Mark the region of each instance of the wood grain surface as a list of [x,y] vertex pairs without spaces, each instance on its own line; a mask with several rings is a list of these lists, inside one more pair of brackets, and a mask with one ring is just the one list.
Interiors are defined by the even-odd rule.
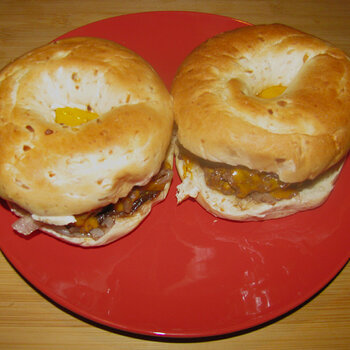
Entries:
[[[0,349],[31,349],[36,350],[47,349],[119,349],[266,349],[293,350],[318,349],[350,349],[350,267],[346,266],[330,284],[323,289],[320,293],[296,310],[267,325],[253,330],[214,339],[202,339],[194,341],[161,341],[156,339],[140,337],[109,330],[74,315],[48,300],[20,276],[2,254],[0,254]],[[0,68],[22,54],[53,39],[62,34],[83,25],[106,18],[124,14],[148,11],[171,10],[197,11],[234,17],[254,24],[278,22],[293,26],[329,41],[350,54],[350,1],[344,0],[333,1],[329,0],[301,1],[297,0],[279,1],[186,0],[141,0],[137,1],[95,0],[0,0]]]

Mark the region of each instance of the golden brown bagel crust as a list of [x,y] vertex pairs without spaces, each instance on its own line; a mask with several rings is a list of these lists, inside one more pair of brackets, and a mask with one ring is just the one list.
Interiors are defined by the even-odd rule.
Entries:
[[[162,81],[150,65],[134,52],[113,42],[101,39],[80,37],[60,40],[32,51],[5,67],[0,73],[0,196],[39,216],[62,216],[78,214],[115,202],[128,193],[133,186],[146,184],[159,170],[166,153],[171,137],[173,120],[172,99]],[[99,114],[99,118],[76,127],[63,126],[54,122],[56,107],[75,107],[92,110]]]
[[[202,158],[231,165],[244,165],[250,168],[277,173],[283,182],[299,182],[309,179],[313,179],[339,161],[346,155],[350,146],[350,62],[348,57],[339,49],[317,38],[280,24],[266,25],[248,26],[224,33],[210,39],[194,50],[185,60],[179,69],[172,87],[174,102],[175,120],[178,126],[178,139],[185,148]],[[255,96],[265,88],[280,84],[288,87],[283,94],[273,99],[265,99]]]

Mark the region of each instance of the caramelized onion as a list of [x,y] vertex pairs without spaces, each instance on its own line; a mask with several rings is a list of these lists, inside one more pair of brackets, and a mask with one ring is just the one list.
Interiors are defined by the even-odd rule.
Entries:
[[96,240],[103,236],[104,235],[104,231],[102,229],[98,228],[93,228],[95,229],[90,230],[90,234],[92,238]]
[[12,228],[16,231],[24,235],[28,235],[40,228],[40,225],[29,216],[24,216],[12,224]]

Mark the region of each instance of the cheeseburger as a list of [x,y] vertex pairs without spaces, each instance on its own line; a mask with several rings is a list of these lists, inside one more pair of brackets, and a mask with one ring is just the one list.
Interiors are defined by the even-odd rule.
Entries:
[[350,60],[343,51],[322,40],[281,24],[248,26],[220,34],[208,40],[195,49],[182,63],[173,82],[174,114],[177,127],[176,164],[182,182],[178,187],[178,203],[189,197],[195,198],[203,207],[216,216],[236,220],[261,220],[281,217],[318,206],[325,201],[332,189],[350,147]]
[[173,148],[171,143],[173,119],[172,98],[158,75],[139,55],[116,43],[102,39],[77,37],[56,41],[34,50],[11,63],[0,72],[0,194],[12,211],[20,217],[12,226],[16,231],[25,235],[39,229],[71,243],[84,246],[93,246],[106,244],[130,232],[147,216],[153,204],[165,198],[172,178],[172,162]]

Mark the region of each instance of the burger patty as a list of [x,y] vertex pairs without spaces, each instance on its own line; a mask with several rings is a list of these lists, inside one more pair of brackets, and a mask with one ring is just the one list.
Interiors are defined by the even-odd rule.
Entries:
[[272,173],[262,172],[239,166],[229,167],[214,167],[202,166],[207,186],[220,192],[225,195],[234,195],[240,199],[249,197],[257,201],[272,203],[284,199],[289,199],[297,194],[297,187],[293,184],[285,183],[279,180],[278,176]]
[[202,160],[195,156],[188,154],[183,150],[179,156],[185,162],[185,167],[184,171],[185,177],[190,173],[194,162],[203,170],[205,181],[208,187],[225,195],[234,195],[241,199],[248,198],[258,202],[263,202],[272,204],[283,199],[289,199],[297,195],[300,185],[281,182],[276,174],[265,172],[261,172],[257,170],[253,170],[243,166],[230,166]]

